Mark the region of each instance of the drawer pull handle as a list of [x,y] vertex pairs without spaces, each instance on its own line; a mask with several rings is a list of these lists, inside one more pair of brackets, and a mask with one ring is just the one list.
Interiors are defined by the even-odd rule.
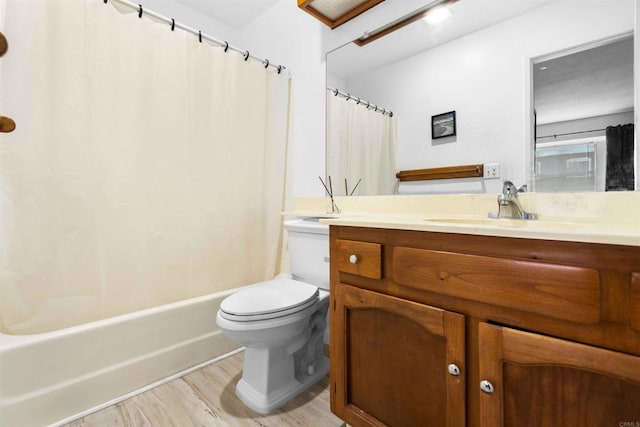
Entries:
[[354,254],[352,254],[351,256],[350,254],[349,260],[351,264],[357,264],[359,259],[358,260],[358,256]]
[[486,380],[482,380],[480,383],[480,387],[482,391],[488,394],[492,394],[494,392],[494,388],[492,384],[488,381]]
[[448,371],[450,375],[454,376],[458,376],[460,375],[460,371],[459,367],[455,364],[449,364],[448,367]]

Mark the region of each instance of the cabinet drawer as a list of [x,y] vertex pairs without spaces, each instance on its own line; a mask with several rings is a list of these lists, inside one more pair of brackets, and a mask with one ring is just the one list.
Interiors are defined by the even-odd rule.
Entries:
[[588,324],[597,324],[600,319],[600,289],[599,276],[596,270],[580,267],[560,265],[420,249],[404,248],[394,248],[393,257],[393,278],[399,284],[452,296],[543,315],[559,319]]
[[338,271],[357,275],[373,279],[381,279],[382,275],[381,260],[382,249],[380,244],[374,243],[364,242],[336,239],[336,251],[337,257],[336,262]]

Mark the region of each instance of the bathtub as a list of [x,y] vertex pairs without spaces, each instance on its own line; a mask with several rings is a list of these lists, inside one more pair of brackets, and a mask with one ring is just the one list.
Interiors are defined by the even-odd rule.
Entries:
[[94,322],[47,333],[20,336],[0,334],[0,426],[28,426],[59,425],[124,399],[205,364],[220,356],[232,351],[238,347],[226,339],[216,325],[216,314],[222,300],[237,289],[233,289]]

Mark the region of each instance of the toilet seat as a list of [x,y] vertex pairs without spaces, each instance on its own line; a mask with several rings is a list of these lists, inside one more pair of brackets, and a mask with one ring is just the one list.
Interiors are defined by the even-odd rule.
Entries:
[[317,302],[319,294],[318,288],[307,283],[289,279],[275,279],[259,283],[249,288],[241,290],[226,298],[220,305],[220,316],[228,320],[245,322],[271,319],[289,315],[301,311]]

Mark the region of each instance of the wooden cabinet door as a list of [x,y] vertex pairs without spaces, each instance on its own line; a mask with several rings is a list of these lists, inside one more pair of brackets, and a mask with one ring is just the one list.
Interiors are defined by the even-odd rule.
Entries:
[[522,331],[481,323],[479,333],[480,373],[481,381],[489,381],[479,388],[481,426],[487,427],[534,426],[546,427],[561,426],[640,426],[640,357]]
[[465,349],[464,316],[455,313],[338,283],[333,294],[334,308],[331,313],[331,406],[334,413],[353,426],[379,426],[386,425],[396,427],[465,426]]

